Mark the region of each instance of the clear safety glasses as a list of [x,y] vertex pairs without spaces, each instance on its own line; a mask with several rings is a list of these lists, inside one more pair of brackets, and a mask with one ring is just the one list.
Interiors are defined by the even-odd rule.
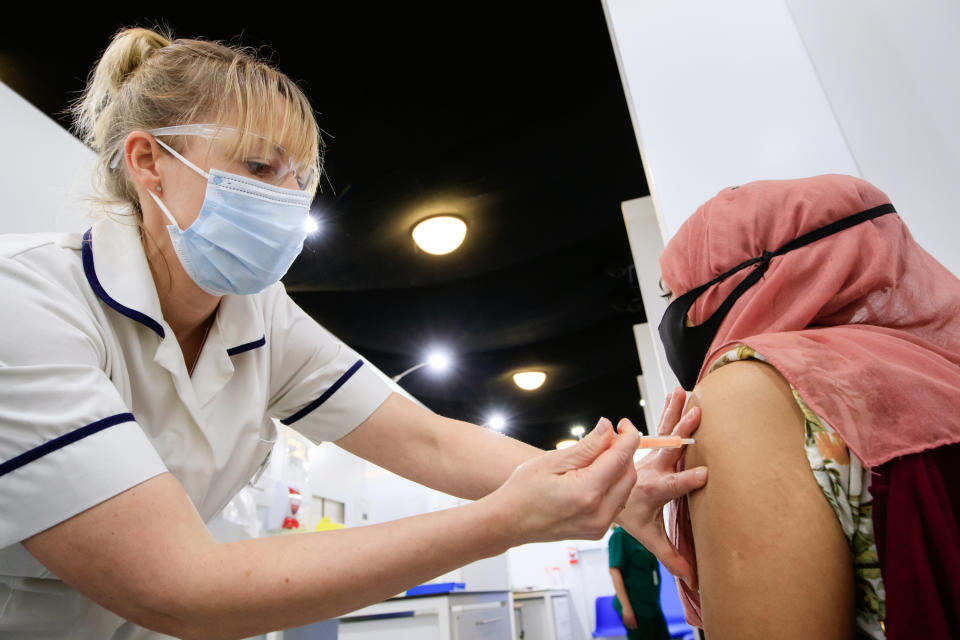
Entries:
[[[284,147],[255,134],[248,134],[247,144],[241,162],[252,177],[272,185],[281,186],[292,173],[300,190],[311,190],[316,186],[319,177],[316,165],[297,163]],[[211,124],[190,124],[165,127],[149,130],[154,136],[198,136],[213,141],[220,147],[218,151],[225,157],[229,156],[239,132],[234,128]],[[119,162],[119,153],[110,166],[115,167]]]

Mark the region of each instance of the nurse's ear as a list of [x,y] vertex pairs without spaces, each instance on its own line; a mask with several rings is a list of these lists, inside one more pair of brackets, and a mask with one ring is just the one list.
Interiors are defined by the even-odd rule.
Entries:
[[128,174],[138,192],[143,190],[150,191],[159,191],[162,186],[162,172],[160,168],[160,159],[161,149],[152,135],[143,131],[133,131],[126,138],[123,150],[125,162]]

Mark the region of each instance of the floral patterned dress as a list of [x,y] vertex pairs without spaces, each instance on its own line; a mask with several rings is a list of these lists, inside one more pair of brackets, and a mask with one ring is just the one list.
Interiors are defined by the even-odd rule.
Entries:
[[[811,410],[791,385],[793,395],[805,418],[805,434],[804,449],[814,476],[824,496],[836,514],[851,550],[854,574],[856,603],[856,638],[885,639],[882,621],[885,616],[884,591],[873,532],[872,511],[872,497],[868,490],[870,482],[870,470],[864,467],[856,456],[852,456],[843,440],[827,422]],[[746,345],[738,345],[716,360],[707,373],[734,361],[751,359],[767,362],[762,356]]]

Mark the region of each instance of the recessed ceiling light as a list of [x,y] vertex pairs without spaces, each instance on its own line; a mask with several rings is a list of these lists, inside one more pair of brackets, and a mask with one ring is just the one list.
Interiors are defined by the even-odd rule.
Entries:
[[426,252],[435,255],[441,255],[449,253],[458,248],[464,240],[467,229],[466,223],[461,218],[450,215],[441,215],[428,218],[418,223],[412,231],[413,238],[417,245]]
[[585,427],[581,425],[577,425],[571,428],[571,434],[578,437],[583,436],[585,432]]
[[527,390],[534,390],[542,386],[546,378],[546,373],[542,371],[524,371],[513,374],[513,379],[516,385],[522,389]]
[[576,445],[578,441],[570,439],[566,439],[568,440],[563,440],[556,443],[556,449],[564,449]]
[[500,414],[493,414],[488,421],[488,425],[495,430],[500,431],[504,429],[506,425],[506,421],[504,417]]

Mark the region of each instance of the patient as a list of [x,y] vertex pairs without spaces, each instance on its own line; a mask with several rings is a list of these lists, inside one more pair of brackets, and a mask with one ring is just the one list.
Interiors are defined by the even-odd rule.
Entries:
[[946,638],[960,626],[960,539],[960,281],[916,244],[884,194],[859,178],[835,175],[800,180],[757,182],[723,191],[700,208],[675,234],[660,259],[664,285],[674,297],[659,328],[672,367],[685,388],[695,387],[688,405],[702,408],[699,430],[681,465],[708,465],[711,477],[705,488],[677,502],[672,512],[672,538],[697,571],[698,587],[682,586],[688,621],[704,627],[710,640],[729,638],[883,638],[907,638]]

